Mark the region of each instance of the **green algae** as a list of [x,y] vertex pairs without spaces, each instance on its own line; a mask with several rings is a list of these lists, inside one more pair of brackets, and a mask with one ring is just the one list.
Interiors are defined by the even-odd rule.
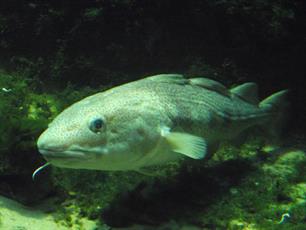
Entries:
[[[306,159],[305,152],[301,151],[289,151],[284,153],[274,162],[259,164],[255,171],[246,176],[239,185],[231,188],[228,193],[224,194],[221,200],[212,205],[208,211],[203,215],[204,221],[207,225],[211,222],[217,222],[217,226],[224,228],[235,229],[303,229],[305,213],[300,209],[305,210],[305,187],[301,184],[295,184],[299,181],[302,181],[305,176],[305,171],[301,170],[300,166],[306,164]],[[291,216],[296,216],[294,221],[292,217],[286,222],[280,223],[281,216],[289,212]],[[299,194],[296,199],[293,194]]]
[[[0,70],[0,112],[0,119],[1,123],[0,130],[1,134],[0,139],[0,152],[3,154],[10,151],[15,148],[26,151],[36,149],[36,140],[38,136],[54,118],[57,114],[65,108],[69,104],[97,91],[88,87],[84,87],[81,91],[69,85],[60,93],[41,92],[37,89],[40,84],[40,82],[30,79],[19,73],[10,73]],[[0,168],[6,168],[10,166],[4,166],[4,165]]]
[[[29,151],[35,149],[36,143],[36,138],[39,134],[55,116],[58,112],[58,107],[59,101],[55,96],[48,94],[38,94],[34,92],[34,82],[17,73],[10,74],[0,70],[0,111],[5,111],[0,114],[1,127],[0,128],[1,135],[0,146],[0,155],[2,160],[0,164],[0,171],[8,174],[13,172],[17,172],[20,170],[19,165],[12,165],[10,161],[12,157],[10,153],[17,151]],[[31,160],[34,157],[30,157]]]

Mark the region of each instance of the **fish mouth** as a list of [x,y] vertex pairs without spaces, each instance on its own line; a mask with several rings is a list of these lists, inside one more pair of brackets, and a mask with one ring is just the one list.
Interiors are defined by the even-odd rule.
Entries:
[[79,151],[69,150],[59,150],[43,149],[39,149],[39,151],[47,161],[62,160],[83,160],[88,158],[85,154]]

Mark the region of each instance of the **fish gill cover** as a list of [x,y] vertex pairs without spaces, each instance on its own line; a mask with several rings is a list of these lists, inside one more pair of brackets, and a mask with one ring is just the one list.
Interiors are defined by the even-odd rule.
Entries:
[[[16,1],[0,2],[0,132],[0,194],[50,214],[59,228],[94,229],[85,219],[95,220],[101,229],[120,227],[124,229],[164,229],[304,229],[305,223],[306,170],[305,147],[305,70],[306,51],[305,39],[306,32],[305,1],[209,1],[114,1]],[[266,145],[266,138],[260,130],[253,131],[250,135],[237,143],[223,142],[218,150],[208,161],[197,161],[190,159],[152,170],[160,172],[156,178],[133,172],[101,172],[63,169],[52,167],[41,170],[33,183],[31,173],[45,162],[36,149],[36,140],[48,123],[65,108],[84,97],[108,88],[159,73],[181,73],[188,77],[204,77],[214,79],[230,88],[246,82],[256,82],[259,86],[259,96],[263,98],[281,89],[290,89],[289,99],[291,104],[280,142],[273,146]],[[0,215],[0,228],[9,229],[9,224],[30,229],[19,215],[20,222],[9,223],[6,215],[16,205],[1,198]],[[42,215],[36,212],[25,219],[34,226],[41,227],[45,222],[30,222]],[[50,229],[53,225],[46,221],[45,229]],[[24,213],[23,209],[17,205],[19,212]]]

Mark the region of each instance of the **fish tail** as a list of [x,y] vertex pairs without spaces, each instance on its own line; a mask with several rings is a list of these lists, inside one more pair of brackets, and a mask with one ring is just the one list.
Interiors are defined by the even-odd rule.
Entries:
[[265,121],[262,125],[265,131],[268,135],[274,142],[278,140],[283,130],[286,119],[288,114],[287,112],[289,104],[288,101],[288,90],[282,90],[280,91],[275,93],[266,98],[259,103],[259,108],[265,113],[266,113],[270,114],[268,120]]

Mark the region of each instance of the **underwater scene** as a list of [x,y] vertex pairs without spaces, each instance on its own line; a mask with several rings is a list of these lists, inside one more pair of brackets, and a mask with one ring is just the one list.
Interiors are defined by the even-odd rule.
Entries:
[[306,230],[306,2],[286,0],[195,0],[185,1],[157,0],[153,1],[127,0],[52,0],[9,0],[0,3],[0,230],[224,230]]

